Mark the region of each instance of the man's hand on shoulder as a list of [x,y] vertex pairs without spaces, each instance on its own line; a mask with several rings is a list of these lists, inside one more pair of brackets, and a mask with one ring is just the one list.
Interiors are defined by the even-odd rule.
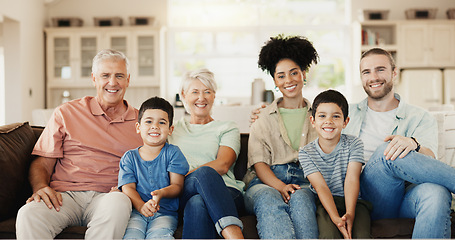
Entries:
[[60,192],[56,192],[55,190],[48,186],[45,186],[45,187],[38,189],[32,196],[27,199],[26,203],[29,203],[33,201],[38,202],[43,201],[47,205],[49,209],[55,208],[56,211],[59,211],[61,206],[62,206],[63,201],[62,196]]

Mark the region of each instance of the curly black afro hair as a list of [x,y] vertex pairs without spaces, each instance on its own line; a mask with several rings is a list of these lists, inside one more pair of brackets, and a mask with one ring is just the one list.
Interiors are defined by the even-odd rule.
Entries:
[[302,36],[285,36],[281,34],[275,37],[271,37],[262,48],[259,55],[258,65],[263,71],[267,71],[273,78],[275,71],[276,65],[280,60],[285,59],[290,59],[294,61],[300,67],[302,71],[306,71],[312,63],[317,64],[319,57],[317,52],[310,41],[306,38]]

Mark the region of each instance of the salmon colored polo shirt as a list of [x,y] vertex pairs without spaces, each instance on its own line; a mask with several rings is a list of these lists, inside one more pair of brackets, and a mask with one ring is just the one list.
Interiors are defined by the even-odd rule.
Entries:
[[110,119],[104,112],[95,97],[86,97],[71,101],[56,108],[46,127],[43,131],[34,148],[33,154],[49,158],[56,158],[57,162],[51,178],[50,186],[57,191],[86,191],[109,192],[110,188],[117,185],[120,158],[128,150],[139,147],[142,143],[140,135],[136,133],[135,124],[137,120],[138,110],[126,103],[128,107],[126,112],[116,119]]

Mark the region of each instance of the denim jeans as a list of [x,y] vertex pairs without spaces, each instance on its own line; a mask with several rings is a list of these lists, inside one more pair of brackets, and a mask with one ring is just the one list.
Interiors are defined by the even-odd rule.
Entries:
[[142,214],[135,209],[133,209],[132,213],[125,232],[123,239],[174,239],[173,235],[177,227],[178,221],[177,216],[166,215],[159,213],[155,213],[154,216],[148,217],[143,216]]
[[183,193],[180,200],[180,209],[183,210],[183,227],[182,238],[187,239],[213,239],[221,235],[222,230],[226,227],[232,225],[236,225],[243,229],[243,223],[239,220],[236,203],[243,203],[243,196],[241,192],[235,189],[226,187],[222,178],[213,168],[204,166],[189,174],[185,179]]
[[274,165],[270,167],[274,174],[278,178],[286,184],[298,184],[303,188],[292,194],[289,202],[285,203],[279,191],[263,183],[256,177],[251,181],[245,195],[245,204],[247,211],[256,215],[258,221],[257,226],[258,234],[261,239],[314,239],[318,238],[318,229],[316,217],[316,212],[315,197],[309,188],[309,182],[304,177],[303,172],[299,164],[293,163],[279,165]]
[[[388,218],[415,218],[416,221],[414,227],[413,238],[450,238],[451,224],[450,220],[451,192],[455,192],[455,169],[431,157],[412,151],[406,157],[393,160],[386,160],[383,153],[388,143],[385,143],[378,148],[367,163],[360,177],[361,195],[363,199],[370,201],[373,205],[373,210],[371,216],[373,220]],[[407,183],[413,183],[408,186]]]

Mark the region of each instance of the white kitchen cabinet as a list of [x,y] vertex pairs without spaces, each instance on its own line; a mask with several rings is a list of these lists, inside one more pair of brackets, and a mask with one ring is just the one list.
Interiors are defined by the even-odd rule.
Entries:
[[443,71],[444,75],[444,88],[445,104],[450,104],[454,106],[455,106],[455,69],[446,69]]
[[159,28],[146,26],[132,26],[130,27],[87,27],[49,28],[45,28],[46,38],[46,108],[54,108],[61,104],[64,92],[69,92],[71,99],[79,98],[88,95],[95,96],[96,92],[91,79],[91,70],[93,57],[102,49],[112,48],[124,52],[130,61],[130,85],[125,96],[129,103],[138,108],[147,97],[159,95],[161,91],[160,76],[160,32]]
[[398,59],[401,68],[412,67],[450,67],[455,66],[455,22],[449,20],[447,21],[412,21],[400,23],[399,32],[399,43],[400,54],[398,55]]
[[401,72],[401,77],[398,84],[396,86],[396,92],[399,93],[402,98],[406,102],[423,108],[428,110],[433,107],[441,106],[444,100],[442,96],[443,90],[443,72],[438,69],[422,69],[410,70],[406,69]]

